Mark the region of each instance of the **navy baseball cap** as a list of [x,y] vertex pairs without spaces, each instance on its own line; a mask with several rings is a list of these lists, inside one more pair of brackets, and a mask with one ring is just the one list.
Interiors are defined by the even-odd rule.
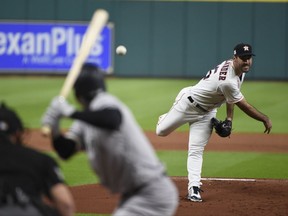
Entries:
[[248,44],[244,43],[239,43],[241,44],[237,44],[234,48],[234,55],[237,56],[255,56],[255,54],[253,54],[252,50],[252,46]]
[[1,102],[0,105],[0,133],[9,134],[13,134],[17,131],[23,131],[23,125],[19,117],[16,113],[16,112],[6,106],[5,103]]

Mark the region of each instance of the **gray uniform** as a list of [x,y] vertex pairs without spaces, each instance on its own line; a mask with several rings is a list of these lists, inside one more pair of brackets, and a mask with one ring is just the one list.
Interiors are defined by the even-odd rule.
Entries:
[[98,176],[102,184],[108,188],[114,193],[122,193],[122,198],[119,207],[115,210],[114,215],[132,216],[139,215],[153,215],[157,216],[162,215],[168,216],[174,214],[178,204],[178,193],[176,187],[170,179],[165,173],[165,169],[158,159],[149,141],[135,120],[129,109],[120,101],[117,98],[106,92],[101,92],[91,101],[89,109],[94,111],[106,108],[116,108],[120,110],[122,117],[122,121],[119,130],[108,130],[93,126],[81,121],[75,120],[72,126],[66,135],[74,140],[77,140],[80,144],[85,146],[91,165]]

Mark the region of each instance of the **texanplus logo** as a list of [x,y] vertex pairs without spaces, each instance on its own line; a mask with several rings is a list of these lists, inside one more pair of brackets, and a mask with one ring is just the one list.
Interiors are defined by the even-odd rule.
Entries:
[[[85,34],[88,24],[77,24],[45,23],[0,23],[0,69],[12,69],[29,68],[33,70],[67,70],[71,65],[80,47],[82,42],[85,38]],[[104,58],[110,58],[109,53],[111,46],[111,29],[105,28],[96,40],[88,58],[89,61],[96,63],[104,68],[106,67],[110,67],[110,60]]]
[[[39,55],[37,56],[46,55],[59,55],[61,48],[64,54],[68,56],[75,55],[79,49],[82,41],[85,36],[83,33],[75,32],[75,29],[70,27],[67,28],[63,27],[51,27],[48,32],[0,32],[0,55]],[[92,49],[90,54],[95,56],[100,55],[103,50],[101,44],[102,37],[100,36]]]

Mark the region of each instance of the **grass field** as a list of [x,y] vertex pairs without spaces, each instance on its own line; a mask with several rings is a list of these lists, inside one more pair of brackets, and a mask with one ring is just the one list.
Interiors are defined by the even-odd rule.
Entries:
[[[284,179],[288,179],[288,171],[286,167],[288,163],[288,159],[287,154],[271,153],[258,153],[236,152],[204,152],[203,174],[202,172],[203,177],[252,178],[261,178]],[[67,182],[70,186],[85,184],[90,184],[98,182],[98,178],[92,172],[87,162],[87,157],[85,153],[80,153],[67,162],[58,160],[58,158],[53,154],[52,156],[59,161],[64,173]],[[167,168],[168,174],[172,176],[187,176],[186,165],[187,155],[187,151],[158,151],[157,153],[160,160],[164,163]]]
[[[169,109],[180,89],[187,86],[195,84],[197,80],[181,79],[139,79],[109,78],[107,81],[108,90],[112,93],[117,96],[129,106],[141,126],[145,130],[154,131],[158,116]],[[288,171],[286,167],[288,163],[288,159],[287,154],[227,152],[223,153],[217,152],[204,152],[203,176],[216,177],[251,178],[263,178],[288,179]],[[1,77],[0,82],[0,100],[4,100],[18,112],[24,121],[25,125],[30,128],[40,128],[40,119],[52,97],[58,94],[64,80],[62,77],[15,77]],[[287,82],[258,82],[246,81],[242,87],[242,92],[251,104],[271,118],[273,123],[272,133],[288,133],[288,126],[287,128],[288,117],[286,110],[288,106],[287,94],[288,86]],[[58,160],[64,172],[67,181],[69,185],[77,185],[98,182],[97,177],[92,173],[87,161],[86,155],[81,153],[77,155],[67,162],[59,161],[55,154],[49,153]],[[187,176],[186,163],[187,151],[158,151],[157,153],[160,159],[167,167],[169,176]],[[255,121],[244,114],[236,107],[235,116],[233,123],[234,133],[262,133],[264,130],[262,123]],[[224,118],[224,107],[221,107],[218,113],[218,118]],[[68,127],[71,121],[67,120],[62,122],[62,127]],[[76,104],[71,94],[68,99],[71,103]],[[93,214],[76,214],[79,216],[89,216]],[[178,130],[186,131],[188,127],[183,127]]]
[[[136,79],[132,78],[128,79],[110,78],[107,81],[108,90],[112,93],[117,96],[130,107],[139,123],[144,130],[150,130],[154,131],[158,116],[168,110],[173,102],[179,90],[183,87],[195,84],[196,80],[182,79]],[[25,77],[1,77],[0,82],[0,100],[4,100],[17,110],[22,117],[28,128],[40,128],[40,119],[51,99],[58,94],[64,81],[62,77]],[[257,82],[245,81],[242,87],[242,91],[248,101],[254,106],[272,118],[273,126],[272,133],[288,133],[288,129],[285,124],[288,122],[288,116],[286,113],[286,108],[288,104],[287,97],[288,86],[287,82]],[[250,118],[236,107],[233,124],[234,132],[254,132],[261,133],[263,130],[262,124]],[[224,118],[224,107],[220,107],[217,117]],[[74,97],[70,93],[69,101],[74,104]],[[69,122],[64,121],[63,126],[68,126]],[[181,130],[188,130],[184,126]]]

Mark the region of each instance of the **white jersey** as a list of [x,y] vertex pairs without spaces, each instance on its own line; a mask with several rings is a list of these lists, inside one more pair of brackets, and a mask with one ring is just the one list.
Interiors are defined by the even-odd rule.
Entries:
[[209,111],[221,106],[225,102],[230,103],[230,104],[239,102],[244,97],[240,91],[240,88],[243,82],[245,74],[243,73],[241,77],[236,75],[233,66],[233,60],[227,60],[218,65],[217,67],[209,71],[206,76],[195,85],[191,89],[191,96],[200,106]]
[[89,110],[99,110],[107,108],[115,108],[119,109],[122,115],[122,121],[119,130],[115,131],[98,128],[81,121],[74,121],[67,135],[74,139],[78,139],[82,145],[84,143],[91,165],[98,176],[102,184],[107,187],[113,192],[117,192],[124,193],[147,183],[160,176],[163,176],[165,169],[158,159],[151,144],[134,118],[128,107],[121,102],[117,98],[106,92],[101,92],[94,98],[90,104]]

